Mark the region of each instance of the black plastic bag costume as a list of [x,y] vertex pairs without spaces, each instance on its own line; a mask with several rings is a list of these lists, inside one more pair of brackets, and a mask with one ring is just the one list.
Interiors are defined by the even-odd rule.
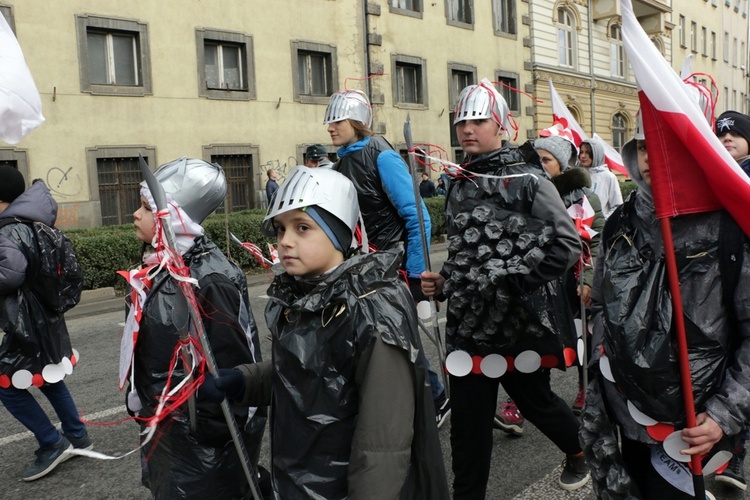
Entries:
[[427,372],[417,328],[416,312],[409,291],[397,275],[402,256],[402,248],[352,257],[317,280],[296,279],[284,273],[277,276],[268,291],[270,298],[266,311],[266,319],[274,334],[271,422],[274,490],[278,498],[311,498],[333,500],[347,497],[347,478],[352,439],[357,421],[359,396],[354,374],[378,337],[385,343],[404,350],[412,364],[415,383],[414,433],[411,451],[411,467],[401,491],[401,499],[448,499],[447,483],[434,416],[434,405],[426,376]]
[[[448,258],[442,271],[447,279],[444,289],[448,302],[446,333],[448,351],[461,350],[480,356],[495,354],[514,356],[524,351],[533,350],[543,358],[543,367],[564,369],[566,365],[562,351],[563,345],[561,334],[572,344],[575,338],[571,313],[563,293],[560,279],[546,277],[538,265],[548,256],[556,230],[547,222],[539,220],[530,215],[539,185],[545,175],[541,168],[529,163],[528,159],[537,155],[528,143],[518,148],[504,148],[466,166],[472,172],[503,176],[520,176],[507,178],[459,178],[452,182],[446,208],[446,221],[448,229]],[[562,210],[560,216],[570,220]]]

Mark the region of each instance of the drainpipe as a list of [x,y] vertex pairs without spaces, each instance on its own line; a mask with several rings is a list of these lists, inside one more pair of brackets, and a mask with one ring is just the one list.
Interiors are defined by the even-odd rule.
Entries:
[[590,86],[591,88],[590,97],[591,119],[591,137],[595,132],[595,126],[596,120],[595,109],[595,80],[593,68],[593,35],[592,0],[588,0],[588,37],[589,59]]
[[[364,76],[369,77],[370,75],[369,70],[370,72],[369,42],[368,44],[369,27],[367,5],[368,0],[362,0],[363,30],[363,58],[365,74]],[[365,91],[369,101],[372,102],[371,87],[371,83],[369,78],[365,78],[365,84],[366,86]]]

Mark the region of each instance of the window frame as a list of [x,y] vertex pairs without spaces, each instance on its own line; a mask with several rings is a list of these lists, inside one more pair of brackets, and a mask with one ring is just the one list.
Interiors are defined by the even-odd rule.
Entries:
[[[617,152],[621,154],[622,148],[628,141],[628,131],[630,122],[630,118],[626,114],[621,111],[617,111],[612,116],[610,120],[610,129],[612,137],[612,146]],[[619,118],[622,120],[622,127],[615,127],[615,120]],[[617,144],[616,137],[620,136],[621,142],[618,148]]]
[[16,35],[15,18],[14,13],[13,6],[7,5],[0,5],[0,15],[3,15],[8,23],[14,35]]
[[[150,66],[150,54],[148,28],[147,24],[135,20],[131,20],[90,15],[76,15],[78,55],[79,61],[80,91],[94,95],[106,95],[143,96],[152,94],[152,79]],[[139,70],[140,85],[99,84],[91,83],[89,60],[88,35],[90,29],[111,33],[128,33],[137,39],[137,54],[140,65]]]
[[[397,108],[408,109],[429,109],[426,60],[419,57],[400,54],[391,54],[392,82],[393,106]],[[417,103],[403,102],[399,100],[400,94],[399,90],[400,86],[400,77],[398,69],[401,65],[418,66],[420,71],[420,80],[421,102]]]
[[713,61],[717,60],[717,35],[715,31],[711,31],[711,57]]
[[730,36],[729,32],[725,31],[724,35],[723,58],[724,62],[729,63],[730,51]]
[[[197,63],[199,96],[210,99],[231,100],[256,100],[256,87],[254,63],[254,55],[253,36],[242,33],[204,28],[195,29],[196,39]],[[245,80],[245,89],[221,89],[209,88],[206,83],[205,52],[206,41],[211,42],[226,42],[230,45],[239,46],[241,53],[241,59],[243,67],[242,75]]]
[[[474,30],[475,12],[474,0],[445,0],[445,12],[447,23],[448,25],[466,29]],[[471,18],[470,22],[461,21],[453,18],[452,9],[454,2],[465,2],[469,5]]]
[[[212,163],[212,156],[250,155],[252,159],[251,173],[253,208],[262,208],[262,200],[260,196],[260,192],[264,186],[262,179],[265,172],[261,172],[261,167],[259,157],[259,147],[251,144],[209,144],[202,147],[202,159],[207,162]],[[226,208],[222,202],[223,207],[226,212]]]
[[456,108],[461,89],[456,89],[453,84],[454,75],[457,73],[471,74],[471,84],[477,84],[477,70],[476,66],[467,64],[449,62],[448,67],[449,102],[451,111]]
[[424,18],[423,17],[423,0],[412,0],[416,6],[413,10],[407,8],[395,7],[391,4],[393,0],[388,0],[389,11],[392,13],[402,15],[413,17],[420,19]]
[[15,162],[19,172],[23,175],[24,179],[29,179],[28,158],[28,150],[10,147],[9,149],[4,147],[0,149],[0,161],[10,161]]
[[[504,94],[503,87],[499,89],[497,84],[495,87],[502,96],[506,99],[506,103],[511,113],[520,114],[522,106],[520,96],[519,94],[508,89],[509,93],[508,95],[514,98],[508,99]],[[516,83],[512,86],[517,89],[521,89],[520,75],[519,73],[502,70],[495,70],[495,81],[501,82],[504,80],[511,80]]]
[[690,29],[690,48],[691,52],[696,53],[698,52],[697,27],[697,22],[691,20]]
[[[499,36],[514,39],[518,38],[517,0],[492,0],[493,22],[493,28],[495,36]],[[499,8],[503,5],[508,7],[509,12],[507,16],[509,20],[509,24],[513,25],[509,27],[510,31],[504,31],[500,28],[498,14]]]
[[701,32],[701,53],[703,57],[707,57],[708,55],[708,31],[706,27],[702,25]]
[[684,15],[680,15],[678,21],[678,42],[682,48],[687,48],[686,43],[686,19]]
[[[607,33],[610,45],[610,74],[613,78],[617,78],[627,80],[628,74],[628,68],[626,51],[625,50],[623,40],[622,25],[618,22],[613,22],[608,27]],[[617,68],[617,72],[612,71],[616,63]],[[619,37],[614,36],[615,31]]]
[[[554,24],[556,31],[558,66],[566,68],[575,68],[577,52],[576,48],[577,44],[576,29],[577,31],[576,17],[572,11],[567,6],[561,5],[555,9]],[[561,52],[561,48],[559,43],[561,30],[565,32],[570,42],[570,46],[565,48],[570,58],[570,63],[566,64],[560,60]],[[561,11],[570,20],[570,24],[564,24],[559,21]]]
[[[296,40],[291,41],[292,56],[293,100],[297,102],[309,104],[328,104],[330,97],[338,86],[338,76],[337,49],[335,45]],[[301,53],[316,53],[323,54],[330,62],[330,82],[327,83],[326,96],[302,94],[299,84],[299,57]]]
[[97,220],[99,226],[102,226],[102,217],[100,191],[99,187],[97,159],[119,158],[124,157],[133,158],[137,158],[139,154],[143,155],[152,171],[155,171],[158,166],[156,159],[156,148],[147,146],[96,146],[91,148],[86,148],[86,160],[88,177],[90,189],[89,197],[92,202],[97,202],[95,208],[95,220]]

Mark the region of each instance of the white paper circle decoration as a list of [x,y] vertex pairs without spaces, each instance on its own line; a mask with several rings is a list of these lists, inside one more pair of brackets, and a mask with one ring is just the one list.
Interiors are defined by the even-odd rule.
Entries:
[[480,369],[484,375],[490,378],[498,378],[505,374],[507,370],[507,361],[504,356],[497,354],[489,354],[483,358],[480,364]]
[[536,351],[528,350],[520,353],[515,357],[514,365],[516,370],[522,373],[532,373],[539,369],[541,365],[541,357]]
[[712,474],[719,468],[731,460],[732,456],[733,456],[731,452],[726,450],[721,450],[711,457],[710,459],[703,468],[703,474],[705,475]]
[[631,416],[635,421],[641,425],[648,427],[648,426],[655,425],[658,421],[646,415],[637,408],[631,401],[627,401],[627,407]]
[[459,377],[467,376],[471,371],[473,367],[473,361],[470,355],[465,351],[458,350],[450,353],[446,358],[445,363],[447,371],[452,375]]
[[61,363],[59,364],[50,364],[45,366],[42,371],[42,376],[45,382],[52,384],[59,382],[65,377],[65,372],[64,368]]
[[63,366],[64,371],[66,375],[71,375],[73,371],[73,367],[72,363],[68,357],[63,357],[63,358],[60,364]]
[[584,357],[585,351],[584,353],[585,345],[584,341],[582,338],[578,338],[577,342],[577,346],[578,364],[581,365],[583,364]]
[[609,360],[607,356],[603,354],[600,358],[599,363],[599,367],[602,374],[609,382],[615,383],[614,377],[613,377]]
[[418,317],[424,321],[429,320],[432,316],[430,305],[429,301],[422,301],[417,304],[417,309]]
[[680,462],[687,462],[691,461],[691,456],[682,454],[681,455],[680,451],[690,448],[690,445],[682,440],[681,431],[676,431],[672,433],[664,440],[663,445],[665,451],[673,460]]
[[29,388],[32,384],[32,374],[27,370],[17,370],[13,375],[11,379],[13,386],[19,389],[24,390]]
[[78,364],[80,361],[80,355],[78,351],[74,348],[72,350],[73,356],[74,356],[76,360],[76,364]]
[[576,333],[578,338],[582,338],[582,322],[580,318],[575,318],[574,321]]

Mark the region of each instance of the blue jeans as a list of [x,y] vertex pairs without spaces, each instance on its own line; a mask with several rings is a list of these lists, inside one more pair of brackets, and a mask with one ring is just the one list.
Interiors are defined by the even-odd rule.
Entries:
[[430,366],[429,360],[425,355],[426,367],[427,367],[430,386],[434,401],[442,397],[445,391],[445,388],[436,372],[432,370]]
[[[34,434],[40,447],[51,447],[60,440],[60,434],[51,422],[33,395],[27,390],[21,390],[11,386],[6,389],[0,389],[0,400],[9,412],[15,418]],[[86,433],[85,425],[81,422],[74,401],[63,381],[53,384],[46,384],[39,389],[46,396],[61,421],[63,433],[82,438]]]

